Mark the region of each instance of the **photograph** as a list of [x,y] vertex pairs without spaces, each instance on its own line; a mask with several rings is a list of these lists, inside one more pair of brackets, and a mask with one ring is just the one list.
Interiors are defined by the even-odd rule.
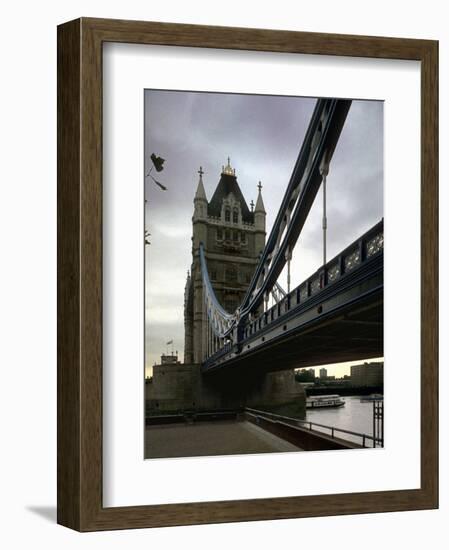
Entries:
[[145,459],[269,453],[384,448],[384,281],[383,260],[384,238],[384,102],[377,100],[145,89],[144,94],[144,168],[145,225],[142,242],[145,252]]

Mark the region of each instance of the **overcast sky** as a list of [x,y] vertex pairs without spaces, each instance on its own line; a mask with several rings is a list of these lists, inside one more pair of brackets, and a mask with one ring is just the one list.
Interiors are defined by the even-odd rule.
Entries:
[[[198,171],[201,164],[204,171],[203,182],[209,201],[219,180],[222,166],[229,156],[243,194],[248,204],[257,198],[257,182],[261,180],[263,197],[267,213],[267,237],[270,231],[301,146],[316,100],[308,98],[146,90],[145,95],[145,174],[151,166],[150,154],[154,152],[166,159],[163,171],[155,176],[168,188],[164,192],[146,177],[146,226],[151,234],[151,245],[146,247],[146,366],[152,366],[166,349],[166,342],[173,339],[175,348],[183,361],[184,339],[183,303],[186,274],[191,264],[191,247],[193,200],[198,181]],[[328,242],[328,261],[383,217],[383,103],[376,101],[353,101],[330,167],[327,189]],[[293,254],[292,267],[292,288],[298,285],[322,264],[322,198],[320,190]],[[286,288],[284,273],[279,282]],[[334,370],[337,375],[348,370]]]

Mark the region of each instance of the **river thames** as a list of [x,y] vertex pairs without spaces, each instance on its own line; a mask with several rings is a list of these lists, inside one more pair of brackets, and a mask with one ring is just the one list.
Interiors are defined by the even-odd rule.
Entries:
[[[373,434],[373,402],[360,402],[361,396],[344,396],[345,405],[337,408],[325,408],[313,410],[306,409],[306,420],[334,427],[361,433],[372,436]],[[347,434],[341,434],[336,431],[336,437],[344,438],[359,444],[361,443],[361,439]],[[314,427],[314,429],[329,433],[329,430]],[[366,446],[372,446],[372,443],[369,439]]]

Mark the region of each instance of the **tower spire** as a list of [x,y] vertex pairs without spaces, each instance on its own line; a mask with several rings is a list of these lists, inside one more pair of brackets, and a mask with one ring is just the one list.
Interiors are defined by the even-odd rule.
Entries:
[[258,186],[258,195],[254,212],[260,212],[265,214],[266,213],[261,193],[262,187],[261,181],[259,181]]
[[204,172],[201,165],[199,171],[198,169],[199,179],[198,184],[195,196],[195,200],[199,199],[208,201],[207,200],[202,177],[204,173]]

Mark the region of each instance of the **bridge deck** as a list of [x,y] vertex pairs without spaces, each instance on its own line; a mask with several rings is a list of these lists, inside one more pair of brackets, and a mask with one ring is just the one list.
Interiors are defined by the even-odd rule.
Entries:
[[215,421],[187,424],[171,424],[151,426],[146,426],[145,441],[145,458],[164,458],[225,455],[301,451],[300,448],[249,422],[238,420]]
[[228,343],[204,361],[201,368],[204,373],[234,372],[242,375],[244,371],[275,371],[383,356],[383,221],[381,221],[286,296],[283,300],[255,319],[246,322],[236,344]]

